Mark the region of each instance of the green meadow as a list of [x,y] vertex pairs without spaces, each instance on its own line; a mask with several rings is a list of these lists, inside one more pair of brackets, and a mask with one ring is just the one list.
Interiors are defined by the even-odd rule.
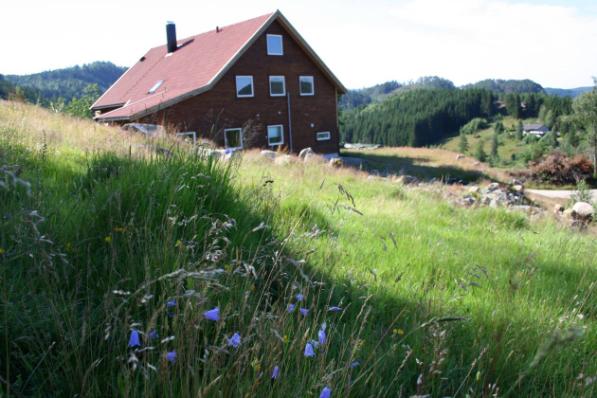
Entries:
[[597,378],[597,240],[594,235],[566,229],[547,217],[537,220],[503,209],[464,209],[445,201],[441,184],[412,187],[319,162],[276,164],[252,151],[222,162],[174,140],[146,141],[116,129],[72,119],[23,104],[0,102],[0,373],[0,391],[7,396],[198,396],[317,397],[326,386],[334,397],[438,396],[469,397],[590,397],[596,393]]

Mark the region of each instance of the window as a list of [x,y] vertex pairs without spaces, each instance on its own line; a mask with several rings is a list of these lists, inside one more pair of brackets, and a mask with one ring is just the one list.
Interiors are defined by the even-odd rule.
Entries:
[[326,132],[317,132],[316,135],[316,140],[319,141],[323,141],[330,140],[331,138],[331,133],[328,131],[324,131]]
[[159,80],[148,90],[148,94],[152,94],[156,92],[158,88],[162,85],[164,81],[163,80]]
[[267,127],[268,137],[268,145],[272,146],[277,145],[282,145],[284,142],[283,126],[281,125],[273,125]]
[[314,94],[314,77],[312,76],[300,76],[299,79],[300,95],[303,96],[313,96]]
[[181,138],[186,141],[190,141],[194,144],[198,143],[197,142],[197,138],[196,133],[197,132],[191,131],[187,132],[180,132],[176,133],[176,136]]
[[285,84],[285,77],[283,76],[270,76],[269,78],[270,94],[273,97],[280,96],[284,96],[286,95]]
[[241,98],[252,97],[254,96],[253,81],[253,76],[236,76],[236,85],[237,97]]
[[233,128],[224,130],[225,146],[227,148],[242,148],[243,144],[242,139],[242,128]]
[[283,37],[280,35],[267,34],[269,35],[266,35],[267,41],[267,54],[270,55],[280,56],[283,55]]

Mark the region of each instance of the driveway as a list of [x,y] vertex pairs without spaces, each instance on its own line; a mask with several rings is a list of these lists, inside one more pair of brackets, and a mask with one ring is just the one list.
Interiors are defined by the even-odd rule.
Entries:
[[[545,196],[543,197],[554,199],[566,199],[564,200],[570,199],[571,195],[575,193],[575,190],[545,190],[529,189],[525,189],[525,192],[531,194]],[[590,191],[591,195],[593,201],[597,201],[597,189],[594,189]]]

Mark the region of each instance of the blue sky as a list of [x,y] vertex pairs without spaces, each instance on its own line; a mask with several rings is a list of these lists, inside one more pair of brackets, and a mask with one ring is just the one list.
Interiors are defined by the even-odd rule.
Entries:
[[11,17],[0,25],[0,41],[3,55],[0,59],[0,73],[30,73],[100,60],[107,60],[130,67],[149,48],[163,43],[165,39],[165,20],[176,21],[179,38],[266,13],[279,8],[348,87],[358,88],[389,80],[409,81],[425,75],[438,75],[462,84],[488,78],[530,78],[545,86],[568,88],[592,84],[591,77],[597,75],[597,0],[366,0],[301,0],[272,1],[220,0],[214,2],[183,0],[104,0],[100,2],[85,0],[18,0],[2,7]]

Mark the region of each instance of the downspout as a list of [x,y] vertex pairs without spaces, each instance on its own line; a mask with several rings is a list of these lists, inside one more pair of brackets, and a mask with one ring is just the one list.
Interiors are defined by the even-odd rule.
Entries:
[[288,91],[287,96],[288,116],[288,122],[289,138],[289,142],[290,152],[293,152],[293,144],[292,131],[291,110],[291,103],[290,94]]

